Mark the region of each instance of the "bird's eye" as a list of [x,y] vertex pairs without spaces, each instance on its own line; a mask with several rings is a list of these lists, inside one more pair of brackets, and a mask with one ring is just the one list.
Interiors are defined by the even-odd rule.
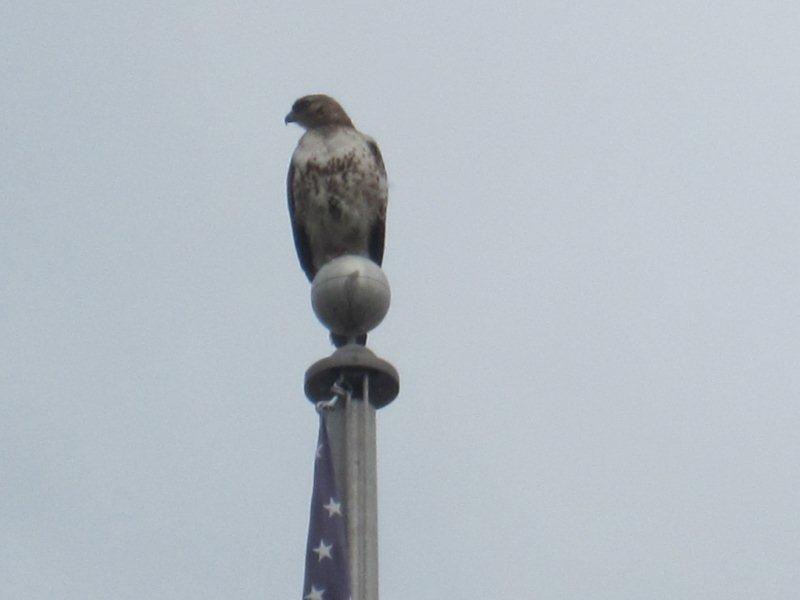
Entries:
[[293,108],[293,112],[298,112],[303,111],[307,109],[309,105],[309,101],[307,100],[298,100],[295,104]]

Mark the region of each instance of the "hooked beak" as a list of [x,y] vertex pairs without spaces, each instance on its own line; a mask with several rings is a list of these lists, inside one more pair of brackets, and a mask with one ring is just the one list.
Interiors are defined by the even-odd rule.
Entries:
[[290,124],[288,123],[296,122],[296,120],[295,116],[293,112],[290,112],[286,115],[285,120],[285,124]]

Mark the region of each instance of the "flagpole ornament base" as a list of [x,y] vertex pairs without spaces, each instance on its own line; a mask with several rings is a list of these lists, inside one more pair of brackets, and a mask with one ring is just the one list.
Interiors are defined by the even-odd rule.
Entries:
[[313,403],[330,400],[332,395],[332,389],[342,376],[349,383],[352,389],[360,391],[364,374],[369,375],[369,401],[376,409],[384,407],[395,399],[399,392],[399,374],[393,365],[377,356],[368,348],[355,344],[348,344],[338,349],[330,356],[315,363],[305,373],[304,391],[307,397]]
[[376,408],[382,408],[395,399],[399,392],[399,376],[396,369],[364,346],[355,343],[356,339],[372,330],[381,323],[389,309],[391,294],[388,280],[380,267],[370,259],[360,255],[344,255],[333,259],[320,268],[311,284],[311,302],[314,312],[322,324],[338,337],[349,340],[329,357],[316,362],[306,371],[304,387],[306,396],[314,403],[331,400],[334,384],[342,380],[353,390],[360,390],[364,375],[368,375],[369,383],[368,401]]

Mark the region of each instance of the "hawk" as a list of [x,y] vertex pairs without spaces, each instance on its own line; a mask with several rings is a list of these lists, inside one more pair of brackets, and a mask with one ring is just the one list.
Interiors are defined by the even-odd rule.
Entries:
[[[363,255],[381,266],[384,249],[385,223],[388,192],[386,172],[380,151],[375,141],[357,130],[344,110],[337,101],[327,95],[315,94],[298,99],[285,119],[285,123],[296,123],[306,129],[291,158],[287,182],[288,205],[296,250],[301,266],[310,282],[321,267],[335,257],[346,254]],[[333,342],[338,346],[341,341],[332,335]]]

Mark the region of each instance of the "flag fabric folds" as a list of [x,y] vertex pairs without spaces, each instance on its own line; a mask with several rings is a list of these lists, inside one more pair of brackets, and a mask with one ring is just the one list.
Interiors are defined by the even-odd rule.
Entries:
[[351,596],[350,573],[349,569],[344,504],[337,491],[324,411],[320,415],[320,426],[316,454],[307,547],[303,600],[350,600]]

